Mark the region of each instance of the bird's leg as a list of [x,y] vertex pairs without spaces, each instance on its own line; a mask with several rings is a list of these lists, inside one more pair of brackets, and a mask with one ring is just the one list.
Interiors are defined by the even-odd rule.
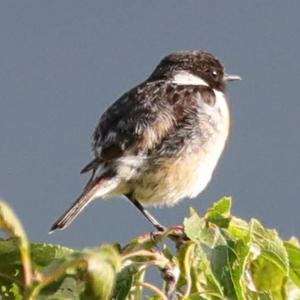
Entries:
[[146,218],[157,230],[161,232],[166,230],[166,227],[162,225],[146,210],[132,195],[128,194],[126,195],[125,195],[134,206],[143,214]]

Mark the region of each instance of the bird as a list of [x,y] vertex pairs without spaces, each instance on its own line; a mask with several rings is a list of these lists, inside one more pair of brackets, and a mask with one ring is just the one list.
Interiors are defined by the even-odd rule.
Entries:
[[172,206],[186,198],[194,198],[204,190],[210,181],[214,170],[220,158],[228,138],[230,126],[230,116],[226,88],[227,82],[241,79],[240,76],[227,74],[220,60],[210,53],[202,50],[180,50],[165,56],[146,80],[125,93],[112,104],[102,115],[92,137],[92,145],[93,159],[82,169],[80,173],[92,173],[81,194],[71,206],[51,227],[50,232],[64,229],[69,226],[82,210],[92,201],[98,198],[105,198],[124,195],[153,225],[159,232],[166,229],[145,207],[150,206]]

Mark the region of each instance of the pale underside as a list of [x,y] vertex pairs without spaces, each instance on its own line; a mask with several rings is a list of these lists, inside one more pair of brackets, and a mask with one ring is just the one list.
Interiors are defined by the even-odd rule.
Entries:
[[[199,122],[204,126],[209,126],[210,133],[209,138],[202,143],[196,142],[187,144],[181,156],[164,160],[163,164],[158,168],[151,168],[151,158],[143,156],[130,156],[118,158],[115,162],[116,169],[118,175],[112,178],[106,189],[95,193],[91,200],[101,196],[102,197],[131,193],[134,198],[144,205],[151,205],[158,206],[165,205],[172,206],[185,197],[193,198],[203,191],[211,179],[213,172],[222,153],[228,136],[229,128],[229,112],[226,100],[222,92],[214,90],[216,101],[214,107],[203,102],[199,95],[197,100],[201,101],[201,107],[207,118],[204,120],[199,118]],[[173,82],[179,85],[208,85],[203,79],[185,72],[183,72],[174,77]],[[97,171],[95,176],[100,176],[106,169],[100,167]]]

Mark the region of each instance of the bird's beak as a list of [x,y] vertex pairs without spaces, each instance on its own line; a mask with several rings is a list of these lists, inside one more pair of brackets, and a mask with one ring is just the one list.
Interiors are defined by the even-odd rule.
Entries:
[[223,80],[226,81],[234,81],[243,79],[238,75],[232,74],[224,74]]

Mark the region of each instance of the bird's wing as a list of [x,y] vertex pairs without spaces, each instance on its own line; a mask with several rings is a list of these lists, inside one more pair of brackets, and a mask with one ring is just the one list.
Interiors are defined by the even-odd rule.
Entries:
[[[165,144],[169,136],[177,134],[178,129],[182,128],[188,128],[191,118],[199,109],[199,103],[204,102],[208,104],[214,101],[215,94],[209,87],[203,86],[179,86],[166,81],[155,81],[142,84],[125,94],[114,103],[101,117],[99,123],[94,132],[92,145],[95,155],[95,159],[90,162],[82,171],[83,172],[94,170],[102,163],[111,161],[119,158],[123,156],[148,155],[155,148],[159,148]],[[197,123],[197,117],[193,118]]]
[[145,83],[131,90],[116,101],[101,117],[99,123],[94,132],[92,145],[95,155],[95,159],[85,166],[81,172],[86,172],[94,169],[100,164],[114,160],[123,156],[132,155],[143,155],[156,146],[176,125],[172,105],[167,99],[166,95],[167,83],[161,82],[155,82],[151,83]]

